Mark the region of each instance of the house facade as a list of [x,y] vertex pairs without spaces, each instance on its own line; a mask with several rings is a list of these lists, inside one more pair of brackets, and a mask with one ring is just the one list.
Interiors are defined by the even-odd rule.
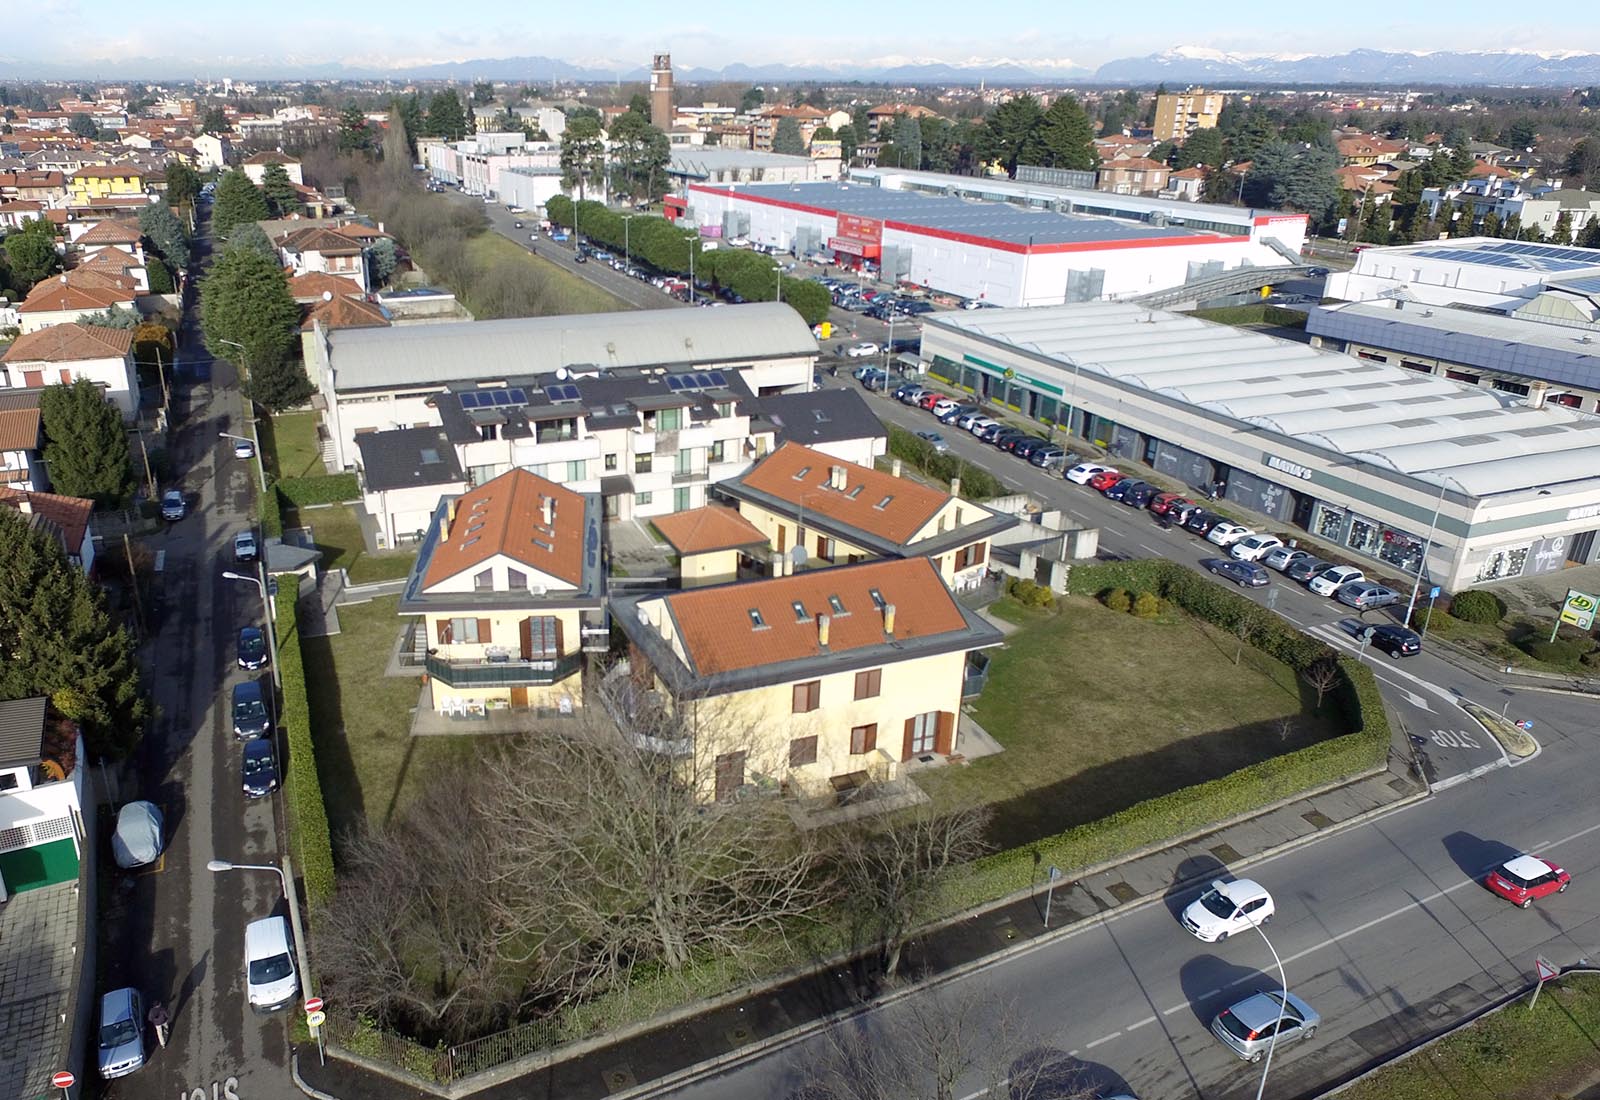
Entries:
[[92,522],[93,501],[85,499],[0,485],[0,506],[16,512],[34,527],[44,532],[59,544],[68,561],[88,576],[94,568],[95,550]]
[[0,902],[15,893],[76,880],[88,838],[83,814],[86,755],[82,736],[75,725],[52,711],[44,697],[0,701]]
[[272,242],[279,252],[285,265],[295,277],[316,271],[350,280],[362,294],[371,289],[368,277],[364,250],[359,242],[333,229],[318,227],[311,227],[286,231],[272,238]]
[[145,194],[151,170],[134,163],[119,164],[90,164],[79,168],[72,173],[68,182],[71,204],[83,205],[114,196],[136,196]]
[[101,387],[106,396],[131,421],[139,407],[140,399],[136,368],[133,359],[131,330],[115,329],[69,321],[40,330],[26,331],[0,355],[0,373],[7,388],[38,389],[46,385],[69,384],[85,378]]
[[[39,400],[42,391],[0,389],[0,486],[25,491],[45,488],[46,482],[42,460],[43,438]],[[1,371],[0,380],[8,380]]]
[[76,322],[84,317],[116,307],[130,311],[135,310],[139,292],[130,279],[127,286],[105,285],[103,280],[87,280],[75,277],[74,273],[68,273],[38,283],[18,307],[21,332],[25,335],[64,324]]

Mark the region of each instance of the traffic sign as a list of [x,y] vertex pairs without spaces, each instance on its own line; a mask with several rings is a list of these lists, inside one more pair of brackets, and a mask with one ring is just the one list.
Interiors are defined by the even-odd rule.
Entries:
[[1436,585],[1431,588],[1429,594],[1430,600],[1435,599],[1440,595],[1442,590],[1441,587]]
[[1536,965],[1537,975],[1540,982],[1551,980],[1560,976],[1559,969],[1542,956],[1536,958]]
[[1517,726],[1525,731],[1531,731],[1534,727],[1534,723],[1530,720],[1524,720],[1516,723]]
[[320,1011],[324,1008],[324,1002],[322,998],[313,996],[305,999],[304,1006],[305,1010],[308,1014]]
[[322,1011],[314,1011],[307,1014],[307,1025],[313,1028],[317,1028],[323,1025],[326,1021],[326,1013]]
[[72,1087],[76,1083],[75,1075],[69,1071],[58,1071],[52,1074],[51,1082],[52,1086],[64,1090]]

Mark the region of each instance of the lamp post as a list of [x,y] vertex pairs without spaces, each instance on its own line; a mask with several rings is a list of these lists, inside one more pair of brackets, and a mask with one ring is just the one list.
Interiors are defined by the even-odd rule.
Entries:
[[695,303],[694,250],[693,246],[697,235],[692,234],[685,238],[688,255],[689,281],[689,303],[692,307]]
[[[285,899],[287,903],[299,967],[302,1000],[309,999],[312,995],[310,984],[311,975],[305,937],[302,928],[299,909],[288,857],[284,855],[281,866],[268,864],[262,865],[239,864],[217,858],[207,862],[207,869],[215,873],[234,871],[257,871],[274,873],[279,877]],[[319,1051],[323,1050],[319,1026],[313,1024],[310,1029],[313,1036],[317,1038]]]
[[[261,491],[263,495],[267,489],[259,440],[259,431],[255,427],[257,420],[252,414],[249,418],[255,438],[250,438],[255,451]],[[238,348],[241,354],[240,365],[244,367],[247,378],[249,373],[248,350],[241,343],[223,338],[217,338],[215,342]],[[247,395],[244,402],[253,409],[254,403]],[[229,436],[229,433],[219,433],[219,435],[234,438],[249,438],[238,436]]]
[[1281,1027],[1287,1000],[1287,981],[1281,961],[1273,945],[1258,922],[1252,922],[1252,926],[1256,929],[1269,949],[1279,972],[1281,988],[1279,1000],[1280,1007],[1273,1034],[1269,1042],[1261,1080],[1256,1095],[1256,1100],[1262,1100],[1276,1042],[1278,1031]]
[[629,236],[630,222],[635,215],[628,214],[620,216],[624,223],[625,249],[625,266],[631,267],[631,253]]
[[783,274],[783,270],[781,266],[774,264],[771,270],[775,273],[776,277],[776,300],[778,304],[782,304],[781,285]]
[[1439,493],[1424,545],[1421,557],[1418,563],[1413,589],[1407,607],[1403,623],[1409,627],[1419,594],[1422,575],[1426,568],[1426,560],[1430,552],[1446,489],[1451,483],[1470,496],[1470,492],[1452,477],[1446,474],[1441,481]]

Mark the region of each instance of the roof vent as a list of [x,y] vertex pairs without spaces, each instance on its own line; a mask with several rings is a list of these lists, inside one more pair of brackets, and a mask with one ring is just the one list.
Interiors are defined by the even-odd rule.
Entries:
[[847,469],[842,465],[832,465],[829,471],[829,486],[834,489],[842,491],[847,485]]

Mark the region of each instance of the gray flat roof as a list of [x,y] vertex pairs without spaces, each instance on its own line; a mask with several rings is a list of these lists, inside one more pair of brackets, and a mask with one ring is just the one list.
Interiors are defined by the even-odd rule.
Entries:
[[1450,479],[1476,497],[1592,480],[1600,469],[1600,419],[1555,404],[1535,409],[1508,394],[1185,316],[1110,301],[1069,305],[935,314],[924,318],[924,340],[946,329],[1010,346],[1047,364],[1039,368],[1053,384],[1070,385],[1075,369],[1167,397],[1208,414],[1441,487]]
[[602,368],[682,364],[722,364],[818,354],[818,343],[801,317],[789,306],[776,303],[755,303],[712,309],[649,310],[329,331],[329,355],[339,392],[457,382],[553,372],[561,368],[587,366]]
[[1480,237],[1428,242],[1387,247],[1371,251],[1374,257],[1397,260],[1405,256],[1452,263],[1539,273],[1556,276],[1600,267],[1600,250],[1579,247]]
[[1215,235],[1182,228],[1147,226],[1109,218],[1030,210],[1006,204],[882,188],[860,183],[828,181],[771,184],[691,184],[691,190],[730,194],[751,201],[791,206],[826,215],[846,214],[883,220],[914,231],[925,230],[992,242],[1026,246],[1107,244],[1187,238],[1199,241]]
[[692,175],[704,175],[711,171],[749,168],[798,169],[810,166],[815,171],[814,163],[810,157],[715,146],[674,146],[671,150],[668,171],[673,174]]

